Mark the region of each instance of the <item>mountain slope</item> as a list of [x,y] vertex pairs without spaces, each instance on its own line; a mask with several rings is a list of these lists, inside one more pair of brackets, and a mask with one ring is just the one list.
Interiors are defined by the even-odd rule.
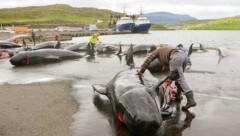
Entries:
[[235,16],[237,17],[231,17],[225,18],[214,20],[204,22],[200,22],[196,23],[196,22],[193,24],[189,23],[185,24],[184,29],[195,30],[240,30],[240,16]]
[[46,6],[26,7],[16,8],[0,9],[0,21],[4,24],[12,24],[12,23],[16,24],[23,23],[23,24],[27,23],[31,23],[54,22],[63,22],[80,23],[84,24],[87,22],[89,23],[93,21],[93,18],[95,21],[99,19],[104,20],[109,20],[110,15],[115,15],[119,14],[119,13],[108,10],[99,9],[95,8],[77,8],[62,4],[57,4],[55,5]]
[[193,20],[197,20],[197,19],[188,15],[172,14],[174,13],[164,12],[156,12],[152,13],[148,13],[143,15],[148,18],[151,22],[151,23],[160,24],[175,23],[186,21]]

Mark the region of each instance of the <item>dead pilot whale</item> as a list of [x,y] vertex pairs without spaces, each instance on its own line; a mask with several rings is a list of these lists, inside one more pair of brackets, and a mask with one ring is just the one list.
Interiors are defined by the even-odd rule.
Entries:
[[[158,48],[154,45],[152,44],[141,44],[133,46],[133,54],[144,53],[149,53],[155,50],[156,49]],[[124,51],[123,53],[125,56],[128,52],[128,49],[127,51]]]
[[77,53],[70,51],[54,49],[41,49],[43,50],[29,51],[24,51],[17,54],[13,56],[10,60],[11,64],[16,66],[27,65],[35,64],[48,63],[58,62],[62,60],[73,59],[81,58],[82,56]]
[[201,43],[197,43],[200,45],[198,47],[194,45],[196,44],[192,43],[191,46],[193,46],[192,49],[193,52],[208,52],[208,51]]
[[97,47],[96,50],[98,53],[116,53],[119,49],[111,45],[101,45]]
[[70,47],[64,48],[67,50],[76,52],[87,51],[87,49],[88,43],[86,42],[82,42],[84,43],[78,43],[68,46]]
[[115,116],[121,122],[125,124],[130,131],[134,133],[143,135],[145,134],[154,133],[159,127],[161,125],[162,119],[160,107],[160,102],[161,98],[157,94],[155,91],[156,85],[158,81],[155,77],[153,77],[149,71],[146,71],[144,78],[144,86],[141,82],[136,74],[137,67],[133,69],[128,69],[120,72],[106,85],[101,85],[95,84],[93,87],[94,91],[107,96],[111,103]]
[[0,49],[5,49],[16,48],[23,47],[21,45],[11,42],[4,41],[0,41]]
[[[162,94],[159,91],[159,87],[163,81],[159,83],[157,79],[151,75],[151,74],[147,69],[143,78],[139,78],[136,74],[138,68],[133,68],[131,69],[127,69],[120,72],[116,74],[112,80],[106,85],[97,84],[93,85],[93,90],[98,93],[107,96],[110,101],[112,107],[114,112],[114,116],[121,122],[125,124],[130,131],[138,135],[144,135],[154,133],[158,129],[162,122],[161,107]],[[134,67],[132,45],[129,50],[129,56],[128,54],[129,63],[130,67]]]
[[61,44],[60,41],[50,41],[46,42],[40,43],[36,45],[31,49],[34,50],[44,49],[51,48],[60,49],[61,48]]

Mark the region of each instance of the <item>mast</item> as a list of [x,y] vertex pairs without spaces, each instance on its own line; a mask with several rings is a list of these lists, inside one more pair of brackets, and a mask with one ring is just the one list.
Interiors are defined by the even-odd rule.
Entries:
[[126,14],[126,7],[124,5],[123,10],[124,17]]
[[140,16],[143,15],[144,11],[143,13],[143,7],[140,7]]

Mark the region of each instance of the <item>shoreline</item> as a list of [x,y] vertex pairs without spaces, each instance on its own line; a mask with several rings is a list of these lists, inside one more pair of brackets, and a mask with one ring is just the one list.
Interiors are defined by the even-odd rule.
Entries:
[[52,135],[63,136],[72,135],[70,128],[70,126],[73,120],[72,116],[76,113],[78,106],[76,100],[72,97],[71,93],[72,89],[70,82],[55,82],[53,83],[44,83],[17,85],[11,85],[7,84],[3,85],[0,85],[0,109],[1,107],[0,116],[0,135],[16,136],[31,135]]

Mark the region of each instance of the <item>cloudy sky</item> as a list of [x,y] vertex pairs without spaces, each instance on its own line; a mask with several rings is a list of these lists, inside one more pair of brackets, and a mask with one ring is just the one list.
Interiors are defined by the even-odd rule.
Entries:
[[190,15],[199,19],[212,19],[240,15],[240,0],[0,0],[1,4],[0,3],[0,8],[26,7],[27,6],[38,6],[54,4],[68,4],[74,7],[94,7],[104,9],[108,9],[116,11],[122,12],[125,6],[127,14],[135,14],[139,13],[140,7],[143,7],[144,13],[163,11],[165,11],[180,14],[186,14]]

